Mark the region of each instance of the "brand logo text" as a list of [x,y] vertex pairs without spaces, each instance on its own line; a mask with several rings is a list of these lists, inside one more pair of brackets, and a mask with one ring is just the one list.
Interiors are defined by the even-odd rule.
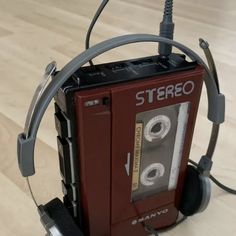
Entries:
[[149,104],[157,101],[161,101],[166,100],[172,98],[179,97],[185,95],[189,95],[194,91],[195,85],[193,81],[187,81],[184,83],[178,83],[174,85],[160,86],[162,87],[156,88],[148,89],[144,91],[139,91],[136,95],[136,106],[140,106],[144,104],[145,102],[149,103]]
[[155,218],[164,214],[167,214],[169,210],[167,209],[168,208],[164,209],[160,211],[155,212],[149,215],[141,217],[141,218],[133,220],[132,223],[132,225],[137,225],[135,224],[141,223],[148,220]]

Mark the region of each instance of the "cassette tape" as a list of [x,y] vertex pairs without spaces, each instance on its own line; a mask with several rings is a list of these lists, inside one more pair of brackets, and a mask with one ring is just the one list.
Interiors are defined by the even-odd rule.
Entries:
[[136,116],[135,132],[134,158],[132,184],[132,200],[135,201],[154,195],[160,192],[173,190],[176,188],[180,165],[181,163],[182,153],[185,135],[188,119],[189,102],[187,102],[139,113]]

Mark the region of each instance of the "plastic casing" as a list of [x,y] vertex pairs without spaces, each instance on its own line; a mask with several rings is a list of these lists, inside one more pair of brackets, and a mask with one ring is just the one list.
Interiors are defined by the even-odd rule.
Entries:
[[[164,228],[175,223],[179,213],[178,209],[188,161],[201,92],[203,80],[204,70],[201,66],[196,65],[182,71],[173,73],[169,73],[162,75],[157,74],[145,77],[143,75],[137,80],[92,87],[87,88],[81,90],[73,88],[70,92],[63,95],[66,97],[70,96],[72,103],[69,108],[64,106],[62,100],[62,95],[59,93],[56,98],[57,106],[67,114],[73,114],[74,118],[72,119],[74,140],[73,144],[75,153],[74,155],[76,166],[80,214],[82,220],[80,221],[81,227],[86,236],[118,236],[122,235],[137,236],[143,236],[148,235],[141,223],[133,224],[139,219],[145,219],[145,222],[156,228]],[[131,200],[132,176],[135,126],[136,116],[138,113],[185,102],[189,102],[190,106],[189,115],[177,187],[175,190],[162,192],[150,197],[133,202]],[[190,81],[194,82],[195,86],[191,94],[174,97],[169,97],[161,101],[154,100],[151,104],[145,100],[143,105],[137,106],[136,94],[141,91],[173,85],[186,82]],[[128,154],[130,154],[130,173],[128,176],[126,168]],[[91,101],[98,101],[97,105],[91,105]],[[73,111],[68,112],[68,109],[73,109]]]

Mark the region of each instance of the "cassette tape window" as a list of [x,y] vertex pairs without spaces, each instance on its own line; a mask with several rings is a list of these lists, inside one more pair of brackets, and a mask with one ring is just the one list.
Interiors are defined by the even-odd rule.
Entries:
[[177,184],[180,166],[182,158],[182,153],[189,113],[188,114],[190,103],[186,101],[185,103],[177,104],[161,108],[140,113],[136,115],[136,124],[134,138],[134,157],[132,183],[132,201],[137,201],[164,191],[174,190],[176,188]]

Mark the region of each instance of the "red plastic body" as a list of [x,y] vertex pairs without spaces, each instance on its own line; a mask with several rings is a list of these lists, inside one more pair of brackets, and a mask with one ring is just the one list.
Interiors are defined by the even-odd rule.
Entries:
[[[119,236],[123,235],[136,236],[144,236],[149,234],[144,229],[141,223],[133,224],[137,219],[144,218],[147,223],[156,228],[163,228],[171,225],[175,223],[178,215],[178,208],[181,196],[191,145],[194,128],[202,86],[204,70],[199,66],[194,69],[182,72],[124,83],[83,91],[78,91],[74,95],[76,109],[78,158],[80,167],[79,171],[80,175],[82,213],[84,229],[86,236]],[[127,160],[127,153],[131,153],[131,171],[133,163],[135,123],[137,113],[184,102],[190,102],[190,110],[185,139],[183,153],[178,182],[176,190],[166,191],[144,199],[135,202],[131,202],[132,174],[128,176],[125,167]],[[164,87],[186,82],[190,81],[194,82],[194,89],[191,94],[167,98],[161,101],[145,102],[143,105],[137,106],[136,94],[140,91],[144,91],[148,89]],[[99,104],[90,107],[85,106],[86,102],[95,100],[99,101]]]

